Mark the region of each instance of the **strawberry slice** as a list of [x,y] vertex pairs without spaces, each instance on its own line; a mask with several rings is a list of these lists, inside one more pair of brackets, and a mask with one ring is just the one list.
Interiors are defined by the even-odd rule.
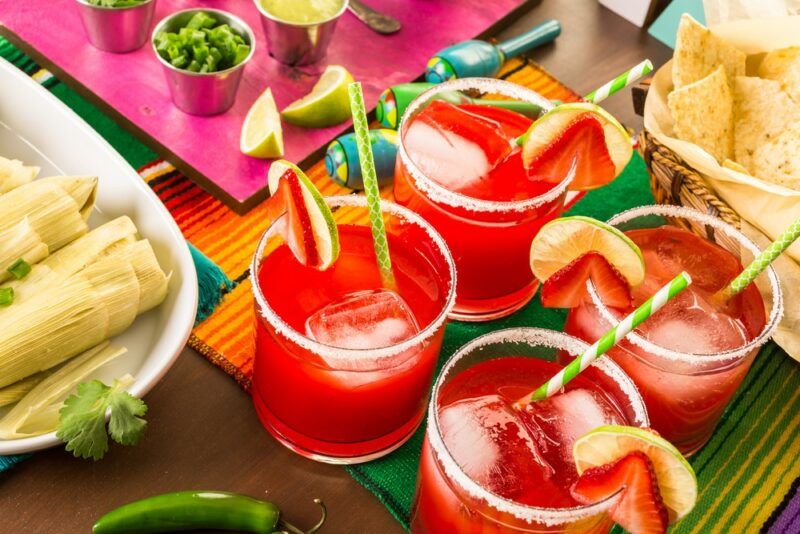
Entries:
[[575,177],[570,185],[570,189],[581,190],[599,187],[613,181],[617,174],[615,165],[610,156],[607,146],[603,126],[591,113],[582,113],[570,122],[547,146],[528,163],[529,177],[549,182],[560,183],[575,164]]
[[512,139],[505,135],[499,123],[483,116],[472,113],[461,107],[445,101],[435,100],[428,105],[415,119],[424,123],[446,134],[448,132],[463,138],[479,146],[484,151],[491,167],[507,156],[513,150]]
[[542,305],[546,307],[571,308],[579,306],[587,296],[585,287],[587,279],[591,279],[602,301],[610,307],[625,308],[631,306],[631,294],[629,284],[619,271],[610,264],[603,255],[595,251],[590,251],[583,254],[547,278],[542,287],[541,298]]
[[268,176],[268,185],[273,197],[268,200],[266,208],[267,215],[274,219],[280,216],[285,210],[286,214],[281,231],[288,245],[300,263],[322,270],[331,266],[338,256],[339,250],[338,231],[330,209],[317,189],[299,168],[287,161],[279,160],[271,165]]
[[614,462],[585,470],[573,487],[572,493],[576,500],[585,504],[601,501],[619,492],[618,502],[610,509],[610,517],[631,534],[666,534],[668,522],[668,512],[663,502],[658,486],[653,464],[647,455],[640,451],[634,451]]
[[293,169],[289,168],[282,175],[279,187],[280,194],[285,199],[289,224],[290,243],[294,242],[302,243],[302,249],[294,252],[301,263],[315,267],[319,266],[320,260],[317,250],[309,213],[304,200],[298,176]]

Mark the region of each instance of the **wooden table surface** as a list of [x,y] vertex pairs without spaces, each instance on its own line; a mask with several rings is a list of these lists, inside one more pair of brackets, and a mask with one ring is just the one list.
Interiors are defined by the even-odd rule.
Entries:
[[[310,499],[320,497],[328,504],[329,520],[322,532],[387,534],[403,531],[380,502],[339,467],[319,464],[296,456],[274,441],[259,423],[247,395],[231,379],[190,349],[186,349],[166,378],[147,395],[149,428],[145,439],[137,447],[113,447],[105,459],[96,463],[75,459],[59,448],[40,453],[0,477],[0,532],[88,533],[94,520],[114,507],[152,494],[185,489],[215,489],[242,492],[276,502],[295,525],[309,526],[316,520],[317,511]],[[556,43],[533,51],[529,56],[582,95],[646,57],[658,67],[670,57],[670,50],[636,27],[591,0],[545,0],[502,33],[501,37],[514,35],[547,18],[557,18],[564,28]],[[605,107],[627,125],[639,129],[642,121],[634,115],[628,90],[604,102]]]

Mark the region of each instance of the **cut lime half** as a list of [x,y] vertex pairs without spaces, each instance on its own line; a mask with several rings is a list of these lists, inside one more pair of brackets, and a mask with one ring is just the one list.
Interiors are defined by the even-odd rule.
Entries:
[[331,126],[346,121],[350,116],[350,108],[348,90],[348,85],[354,82],[354,78],[344,67],[336,65],[328,66],[309,94],[293,102],[281,112],[281,116],[289,123],[305,127],[316,128]]
[[660,493],[669,512],[671,524],[684,517],[691,511],[697,500],[697,479],[692,467],[679,451],[665,439],[650,431],[635,427],[616,425],[607,425],[595,429],[578,439],[573,445],[573,455],[579,475],[590,468],[612,463],[633,451],[641,451],[650,458],[655,471]]
[[645,264],[641,251],[637,245],[619,230],[601,221],[583,216],[570,216],[556,219],[544,225],[533,239],[530,256],[531,267],[536,278],[543,282],[582,255],[591,251],[598,252],[625,277],[631,287],[636,287],[644,281],[645,273]]

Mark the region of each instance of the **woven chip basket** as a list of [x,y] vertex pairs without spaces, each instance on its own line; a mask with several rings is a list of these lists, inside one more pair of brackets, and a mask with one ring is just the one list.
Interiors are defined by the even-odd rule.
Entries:
[[[643,129],[638,138],[638,149],[646,164],[650,178],[652,192],[657,203],[689,207],[718,217],[739,229],[741,220],[739,216],[705,184],[703,177],[670,149],[657,141],[647,130]],[[714,228],[698,223],[691,223],[683,219],[670,221],[676,225],[682,226],[716,243],[718,237],[726,247],[735,250],[733,242],[726,236],[715,236]],[[638,115],[643,115],[644,102],[649,84],[649,79],[634,88],[633,94],[634,108]]]

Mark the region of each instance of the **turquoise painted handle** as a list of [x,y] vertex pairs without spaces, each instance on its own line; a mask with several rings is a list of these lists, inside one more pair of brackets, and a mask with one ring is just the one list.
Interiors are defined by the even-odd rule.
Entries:
[[560,35],[561,31],[561,25],[557,20],[551,19],[540,24],[527,32],[499,44],[498,48],[503,54],[506,59],[516,56],[536,47],[550,42]]

